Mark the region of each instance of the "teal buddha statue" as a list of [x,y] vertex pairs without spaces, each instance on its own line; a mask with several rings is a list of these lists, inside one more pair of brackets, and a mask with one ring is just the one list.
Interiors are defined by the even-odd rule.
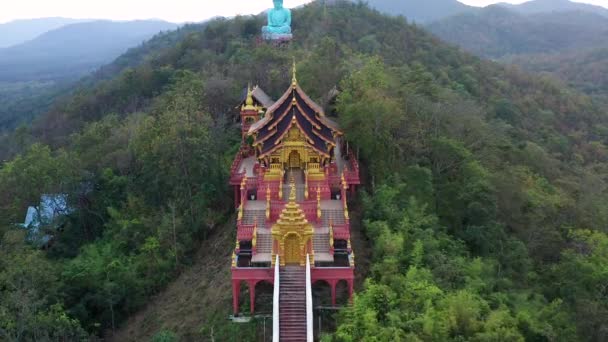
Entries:
[[283,7],[283,0],[274,0],[274,8],[268,11],[268,26],[263,26],[262,31],[263,37],[270,40],[285,39],[292,39],[291,28],[291,11],[288,9]]

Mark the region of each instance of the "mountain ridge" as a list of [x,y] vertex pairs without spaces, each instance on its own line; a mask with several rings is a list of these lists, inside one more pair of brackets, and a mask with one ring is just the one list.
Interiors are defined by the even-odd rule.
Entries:
[[370,0],[366,2],[372,7],[386,14],[393,15],[403,15],[411,21],[427,24],[450,17],[451,16],[466,13],[474,13],[486,7],[498,6],[510,9],[521,14],[536,14],[546,12],[581,11],[599,14],[608,18],[608,9],[604,7],[590,4],[574,2],[569,0],[534,0],[518,4],[513,4],[501,2],[482,7],[470,6],[456,0],[436,0],[432,1],[418,0],[399,1],[383,0]]
[[566,0],[533,0],[516,5],[502,2],[497,4],[498,5],[511,9],[523,14],[533,14],[546,12],[569,11],[577,10],[599,14],[608,18],[608,9],[602,6]]
[[67,25],[45,33],[30,41],[7,48],[0,49],[0,80],[7,81],[24,81],[79,77],[108,62],[122,54],[128,49],[138,45],[164,30],[171,30],[177,28],[177,24],[161,21],[140,21],[118,22],[103,20],[98,20]]
[[0,48],[4,48],[19,44],[33,39],[44,33],[61,27],[67,25],[82,22],[93,21],[90,19],[78,19],[59,17],[47,17],[49,18],[27,19],[23,19],[15,20],[0,24]]
[[495,59],[514,54],[555,52],[592,47],[608,43],[608,18],[598,14],[582,11],[548,12],[525,15],[499,5],[492,5],[476,11],[452,16],[425,26],[432,32],[442,39],[462,47],[466,50],[482,57]]

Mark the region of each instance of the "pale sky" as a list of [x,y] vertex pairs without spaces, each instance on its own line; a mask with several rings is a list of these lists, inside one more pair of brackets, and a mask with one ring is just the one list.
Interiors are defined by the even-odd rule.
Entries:
[[[0,23],[18,19],[24,19],[61,16],[62,17],[125,20],[158,18],[173,22],[198,22],[216,16],[232,16],[238,14],[253,14],[258,13],[272,6],[272,0],[0,0]],[[461,0],[468,5],[483,6],[497,2],[497,0]],[[310,2],[310,0],[285,0],[285,6],[290,8]],[[608,7],[608,0],[577,0],[580,1]],[[526,2],[525,0],[510,0],[507,2],[516,3]],[[409,1],[407,0],[393,0],[397,1]]]

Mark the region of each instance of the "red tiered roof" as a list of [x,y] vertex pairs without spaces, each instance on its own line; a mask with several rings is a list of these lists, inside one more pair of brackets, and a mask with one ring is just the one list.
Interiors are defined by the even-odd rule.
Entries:
[[335,145],[335,137],[343,133],[338,129],[338,125],[325,116],[323,109],[308,97],[295,81],[292,85],[276,103],[269,107],[264,118],[250,127],[249,135],[255,135],[254,146],[260,146],[260,156],[264,156],[280,148],[282,139],[289,131],[293,125],[297,125],[301,132],[305,135],[310,146],[323,156],[330,157],[331,150]]

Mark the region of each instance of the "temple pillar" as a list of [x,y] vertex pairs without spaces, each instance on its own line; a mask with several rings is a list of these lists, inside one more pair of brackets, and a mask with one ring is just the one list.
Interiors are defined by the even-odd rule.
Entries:
[[349,300],[351,301],[351,304],[353,300],[354,286],[354,281],[355,280],[351,279],[347,281],[348,285],[349,296]]
[[337,281],[335,280],[330,280],[329,282],[331,290],[331,298],[332,306],[336,307],[336,291]]
[[238,280],[234,280],[232,281],[233,295],[233,313],[235,316],[238,315],[239,311],[239,305],[240,285],[240,281]]
[[254,281],[248,281],[250,297],[250,311],[252,316],[254,315],[255,309],[255,288],[256,282]]

